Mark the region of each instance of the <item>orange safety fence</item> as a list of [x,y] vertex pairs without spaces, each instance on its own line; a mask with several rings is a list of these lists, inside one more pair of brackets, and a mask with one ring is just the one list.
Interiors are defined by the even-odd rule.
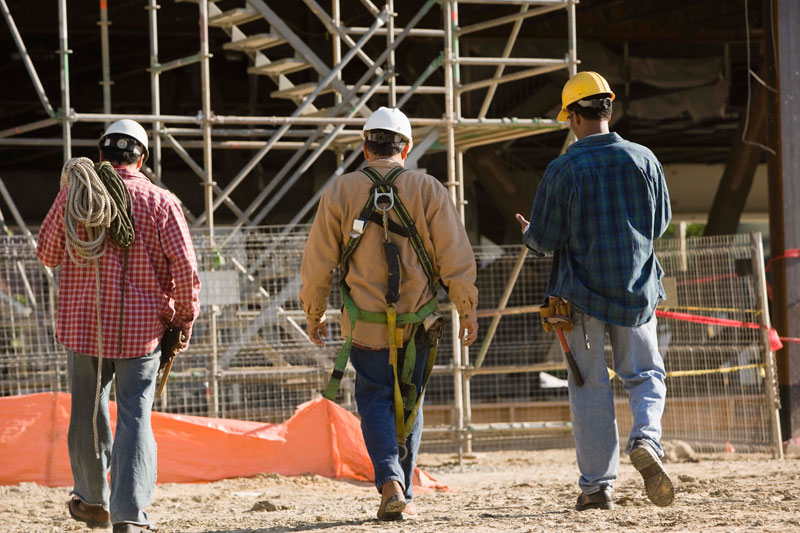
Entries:
[[[205,482],[234,477],[244,477],[264,473],[275,473],[287,476],[313,473],[325,477],[369,481],[374,481],[374,471],[364,443],[359,421],[354,415],[330,401],[320,398],[299,405],[294,415],[283,423],[273,424],[152,412],[152,424],[158,448],[158,483],[184,483]],[[72,486],[72,478],[67,449],[67,438],[70,408],[70,395],[66,393],[41,393],[0,398],[0,485],[34,482],[46,486]],[[420,492],[450,489],[417,467],[414,478],[414,488]],[[116,424],[116,403],[109,402],[113,430]]]

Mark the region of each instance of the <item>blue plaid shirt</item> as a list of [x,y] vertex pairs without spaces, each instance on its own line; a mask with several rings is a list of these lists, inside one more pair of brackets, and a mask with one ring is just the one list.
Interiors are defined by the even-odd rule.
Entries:
[[625,140],[615,133],[588,136],[571,145],[564,154],[550,163],[538,188],[530,217],[530,225],[523,238],[526,245],[536,252],[554,252],[553,264],[547,288],[547,296],[560,296],[591,316],[611,324],[622,326],[636,326],[649,322],[660,298],[667,299],[661,281],[663,271],[654,253],[653,242],[663,234],[671,219],[670,201],[661,165],[651,151],[645,147]]

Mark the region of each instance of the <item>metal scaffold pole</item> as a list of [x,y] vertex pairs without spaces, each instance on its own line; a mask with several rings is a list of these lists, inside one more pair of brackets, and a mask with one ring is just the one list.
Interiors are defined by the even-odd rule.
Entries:
[[[150,63],[151,85],[151,105],[153,115],[157,117],[161,114],[160,107],[160,70],[156,68],[159,64],[158,55],[158,40],[157,11],[160,7],[155,0],[150,0],[147,7],[150,33]],[[162,181],[161,156],[161,138],[160,133],[161,125],[160,121],[154,120],[152,123],[152,146],[150,150],[150,159],[149,164],[157,181]]]
[[391,50],[387,63],[387,69],[394,74],[388,79],[388,107],[396,107],[397,98],[396,94],[395,53],[393,45],[394,39],[394,20],[395,16],[394,7],[394,0],[387,0],[386,5],[386,11],[388,12],[386,42],[387,40],[387,49]]
[[67,4],[66,0],[59,0],[58,8],[59,10],[59,49],[57,53],[60,55],[60,82],[62,106],[61,113],[62,129],[63,151],[64,161],[71,159],[71,142],[70,105],[69,76],[69,62],[68,55],[72,52],[68,48],[67,9]]
[[111,114],[111,88],[112,82],[110,79],[110,58],[109,35],[109,27],[111,23],[108,19],[108,9],[107,0],[100,0],[100,20],[98,23],[101,29],[101,51],[102,73],[102,80],[100,84],[103,90],[103,109],[105,114]]
[[[445,91],[445,113],[447,148],[447,185],[453,204],[458,205],[457,188],[455,139],[453,126],[455,118],[455,67],[456,39],[454,30],[457,26],[457,12],[454,0],[445,0],[443,5],[445,33],[444,43]],[[463,458],[464,404],[463,399],[462,353],[459,335],[459,317],[457,311],[454,306],[451,310],[451,333],[453,352],[454,414],[453,418],[456,442],[458,447],[458,459],[460,463]]]
[[[208,2],[199,2],[200,30],[201,82],[203,145],[203,165],[205,173],[205,197],[206,219],[208,231],[209,247],[216,255],[213,200],[212,141],[211,129],[212,117],[210,101],[210,58],[208,36]],[[216,307],[212,305],[210,315],[211,352],[209,356],[209,393],[208,397],[209,415],[216,418],[219,414],[218,352]]]

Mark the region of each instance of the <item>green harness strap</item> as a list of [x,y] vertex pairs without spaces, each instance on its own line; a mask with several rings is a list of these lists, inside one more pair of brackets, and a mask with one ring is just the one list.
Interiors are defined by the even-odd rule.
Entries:
[[[394,402],[395,420],[399,446],[405,450],[405,441],[412,428],[434,364],[439,343],[432,343],[423,377],[422,385],[419,395],[411,380],[416,361],[415,337],[420,323],[437,309],[439,283],[434,274],[432,262],[409,214],[398,195],[394,194],[394,209],[402,226],[403,233],[410,241],[428,278],[429,286],[434,296],[415,313],[396,314],[394,304],[388,304],[385,313],[360,310],[356,307],[345,279],[349,270],[349,261],[357,246],[363,233],[352,237],[345,246],[340,262],[341,268],[340,289],[342,300],[350,318],[350,333],[338,354],[332,374],[323,396],[331,401],[335,400],[351,350],[353,332],[358,321],[387,325],[389,352],[389,362],[393,369],[394,381]],[[381,193],[396,192],[394,181],[405,170],[401,167],[392,168],[385,177],[370,167],[366,167],[361,171],[370,178],[374,185],[359,219],[369,221],[375,211],[374,199],[376,191]],[[412,334],[406,349],[403,366],[398,376],[398,342],[402,347],[402,339],[397,340],[397,325],[413,325]]]

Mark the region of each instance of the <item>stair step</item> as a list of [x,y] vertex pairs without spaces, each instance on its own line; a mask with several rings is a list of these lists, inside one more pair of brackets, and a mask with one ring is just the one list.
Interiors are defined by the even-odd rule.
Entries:
[[334,109],[333,107],[329,107],[318,109],[308,109],[312,106],[307,106],[300,114],[300,116],[305,117],[329,117],[332,109]]
[[[286,89],[278,90],[271,92],[270,95],[273,98],[278,98],[293,99],[299,97],[303,97],[313,92],[318,84],[313,82],[307,82],[309,83],[300,84]],[[333,92],[333,88],[327,88],[322,91],[322,93]]]
[[209,16],[208,24],[209,26],[220,27],[229,27],[242,24],[259,19],[261,16],[258,12],[248,8],[235,8],[210,17]]
[[271,75],[269,76],[284,74],[284,75],[310,68],[310,64],[299,58],[298,57],[280,59],[266,64],[254,66],[248,68],[248,73],[252,74]]
[[286,43],[287,41],[277,34],[267,33],[260,33],[249,36],[245,38],[223,44],[223,49],[247,52],[252,52],[266,49]]

